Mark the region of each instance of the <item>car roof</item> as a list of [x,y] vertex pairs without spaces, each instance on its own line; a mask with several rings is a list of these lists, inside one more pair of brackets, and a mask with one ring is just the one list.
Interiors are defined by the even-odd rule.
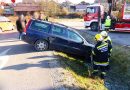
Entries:
[[70,27],[60,23],[56,22],[47,21],[41,20],[33,19],[31,20],[42,22],[48,24],[54,25],[57,26],[68,29],[75,32],[79,34],[80,33],[76,31],[77,29]]
[[11,21],[6,17],[4,16],[0,16],[0,22],[5,21]]

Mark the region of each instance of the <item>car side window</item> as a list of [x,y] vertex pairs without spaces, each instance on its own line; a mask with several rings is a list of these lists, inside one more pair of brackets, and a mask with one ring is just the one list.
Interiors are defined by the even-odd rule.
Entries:
[[78,42],[79,42],[79,43],[83,41],[81,37],[76,33],[72,31],[68,30],[68,38],[73,41]]
[[35,20],[34,23],[33,21],[30,27],[30,28],[34,30],[47,32],[49,31],[49,24],[46,24],[42,22],[37,22],[39,21],[36,22]]
[[54,26],[52,28],[52,34],[55,35],[56,35],[67,38],[68,37],[68,33],[66,29],[62,27]]

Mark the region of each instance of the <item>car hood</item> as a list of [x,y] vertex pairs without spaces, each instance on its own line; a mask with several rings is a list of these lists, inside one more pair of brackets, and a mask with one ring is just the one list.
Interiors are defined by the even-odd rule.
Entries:
[[86,41],[85,40],[84,45],[87,46],[94,48],[95,46],[96,45],[91,44]]

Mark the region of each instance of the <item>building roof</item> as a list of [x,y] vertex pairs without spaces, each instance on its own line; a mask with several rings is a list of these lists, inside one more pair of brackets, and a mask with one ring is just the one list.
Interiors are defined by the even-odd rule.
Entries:
[[87,7],[87,5],[83,5],[79,4],[77,6],[76,4],[76,9],[86,9]]
[[39,4],[30,4],[32,3],[28,4],[30,3],[27,4],[23,3],[19,3],[18,5],[17,3],[15,7],[14,5],[14,11],[40,11],[40,9],[41,9]]

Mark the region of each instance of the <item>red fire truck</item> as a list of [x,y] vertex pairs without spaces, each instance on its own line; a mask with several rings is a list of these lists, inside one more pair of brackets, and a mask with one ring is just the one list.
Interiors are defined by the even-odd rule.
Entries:
[[[86,12],[84,16],[85,27],[90,27],[92,31],[93,30],[98,30],[98,12],[100,7],[101,19],[102,19],[104,15],[105,10],[103,5],[100,4],[102,3],[98,4],[95,4],[87,6]],[[115,27],[115,31],[117,31],[130,32],[130,2],[126,0],[127,1],[124,0],[124,5],[123,3],[122,7],[119,12],[120,16],[121,17],[116,17],[117,19],[115,20],[117,20],[114,26]]]

